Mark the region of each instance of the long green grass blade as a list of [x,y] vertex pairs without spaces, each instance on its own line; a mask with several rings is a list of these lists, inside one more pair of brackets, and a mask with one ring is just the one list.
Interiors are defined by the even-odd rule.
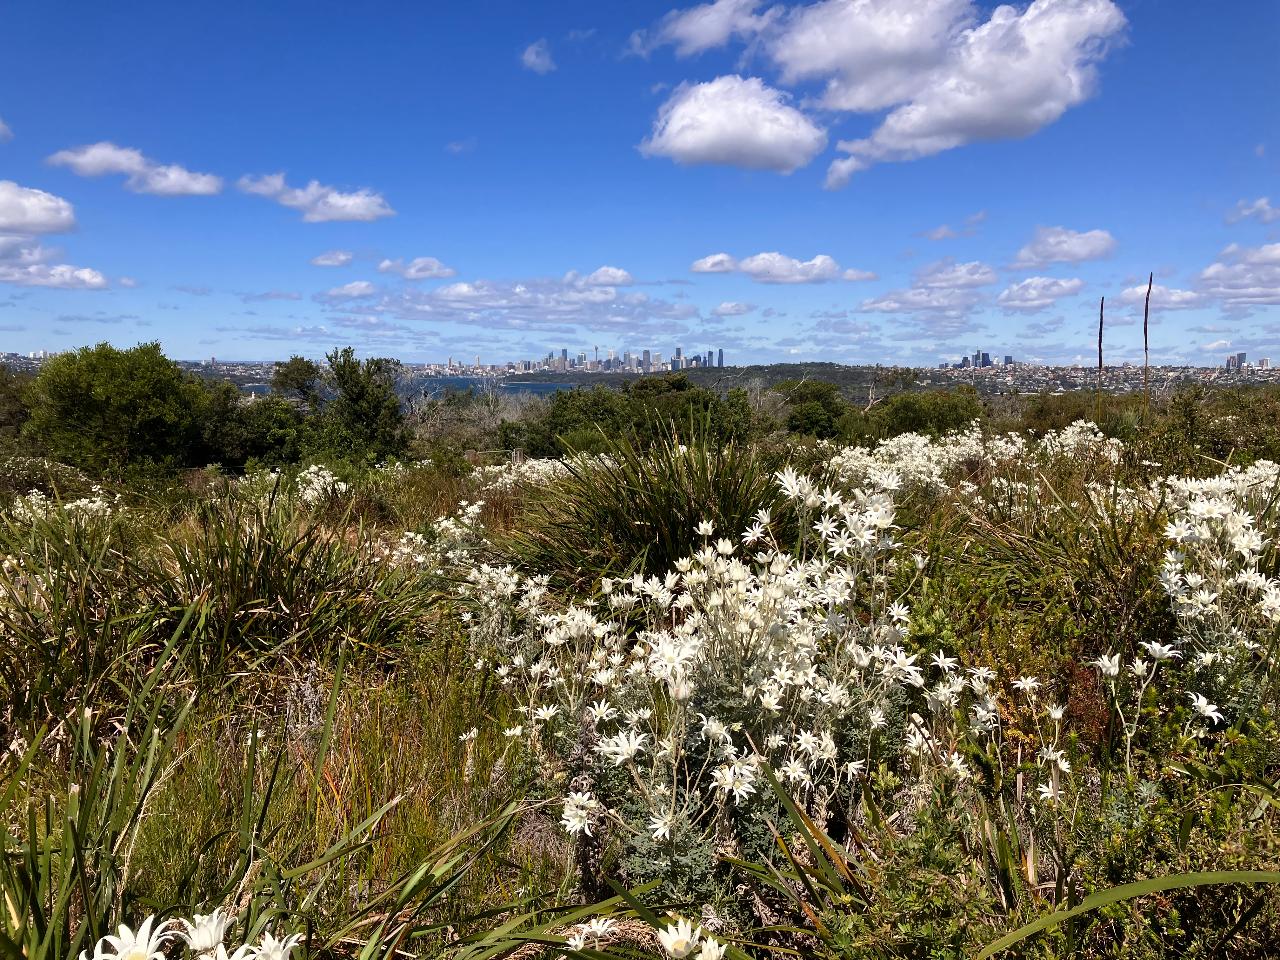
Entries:
[[1050,913],[1005,935],[984,947],[972,960],[984,960],[1036,934],[1072,918],[1108,905],[1164,891],[1227,884],[1280,883],[1280,872],[1266,871],[1227,871],[1182,874],[1150,879],[1122,885],[1092,894],[1072,909]]

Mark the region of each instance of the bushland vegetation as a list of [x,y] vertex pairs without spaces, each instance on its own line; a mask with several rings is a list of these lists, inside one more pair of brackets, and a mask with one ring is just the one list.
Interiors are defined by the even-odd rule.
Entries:
[[479,390],[407,402],[396,396],[396,365],[336,350],[323,365],[296,358],[278,368],[273,396],[247,402],[223,386],[187,378],[152,345],[121,352],[102,345],[50,361],[33,380],[0,374],[0,952],[12,957],[587,957],[1270,957],[1280,939],[1280,702],[1276,650],[1280,627],[1280,394],[1264,389],[1145,398],[1072,395],[986,400],[967,392],[897,393],[873,403],[812,379],[721,395],[676,376],[523,400]]

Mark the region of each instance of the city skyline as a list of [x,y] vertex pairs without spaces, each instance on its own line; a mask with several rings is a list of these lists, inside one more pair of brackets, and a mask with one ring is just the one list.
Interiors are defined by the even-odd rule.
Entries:
[[316,358],[339,344],[416,363],[461,356],[540,357],[554,342],[713,344],[741,363],[823,360],[935,367],[968,356],[977,341],[1032,363],[1089,363],[1095,352],[1098,299],[1105,297],[1107,362],[1142,361],[1142,299],[1152,271],[1151,362],[1219,366],[1227,354],[1280,355],[1280,117],[1271,102],[1280,7],[1252,0],[1223,9],[1188,3],[1039,0],[1007,7],[964,0],[642,3],[610,8],[569,0],[560,5],[384,5],[373,12],[332,4],[233,5],[173,20],[159,4],[139,3],[130,18],[92,7],[53,30],[55,11],[36,5],[6,9],[0,34],[0,351],[63,350],[104,339],[121,346],[156,339],[174,356],[301,354]]

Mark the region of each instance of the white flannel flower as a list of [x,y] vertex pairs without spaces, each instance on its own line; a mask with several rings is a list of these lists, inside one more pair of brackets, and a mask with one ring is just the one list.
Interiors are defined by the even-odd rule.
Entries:
[[1115,678],[1119,676],[1120,670],[1120,653],[1108,655],[1101,655],[1090,663],[1098,668],[1103,675],[1108,678]]
[[591,813],[599,807],[599,802],[588,792],[572,792],[565,798],[561,821],[563,828],[572,836],[582,832],[591,837]]
[[1225,721],[1217,706],[1212,703],[1203,695],[1195,693],[1187,693],[1193,708],[1198,715],[1205,719],[1220,723]]
[[689,920],[682,918],[666,927],[657,931],[658,938],[663,948],[670,957],[681,958],[689,956],[697,947],[702,935],[701,926],[695,928]]

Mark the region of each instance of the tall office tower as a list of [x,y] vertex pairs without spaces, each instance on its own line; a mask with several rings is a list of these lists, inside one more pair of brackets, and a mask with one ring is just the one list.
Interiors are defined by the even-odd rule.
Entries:
[[1226,369],[1230,370],[1235,369],[1237,365],[1237,360],[1235,356],[1229,355],[1226,359]]
[[675,352],[674,358],[678,361],[683,358],[683,352],[682,347],[676,347]]
[[992,361],[988,352],[982,352],[981,357],[981,364],[984,368],[992,365]]
[[1004,360],[1004,366],[1012,366],[1014,361],[1012,355],[1005,355]]
[[1264,369],[1262,370],[1270,369],[1271,363],[1269,357],[1264,357],[1259,359],[1258,365],[1259,369]]
[[648,348],[642,351],[642,370],[647,373],[651,371],[652,367],[651,366],[652,361],[651,352]]
[[969,356],[964,356],[960,365],[960,369],[968,369],[971,365],[972,361]]
[[568,357],[568,353],[567,348],[562,348],[561,353],[561,359],[567,363]]
[[724,365],[724,355],[723,348],[719,348],[717,355],[717,366],[722,368]]
[[1241,351],[1236,354],[1236,363],[1237,369],[1243,368],[1246,364],[1246,359],[1247,355],[1245,351]]

